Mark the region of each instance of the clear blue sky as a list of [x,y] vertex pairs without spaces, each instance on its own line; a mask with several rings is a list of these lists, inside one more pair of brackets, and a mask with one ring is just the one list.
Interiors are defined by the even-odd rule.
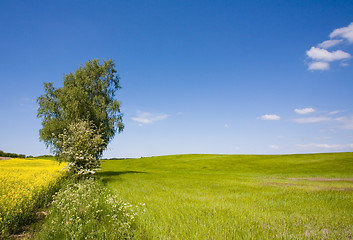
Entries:
[[42,121],[36,118],[37,108],[36,98],[44,93],[43,82],[53,82],[56,87],[61,87],[64,75],[73,71],[90,59],[114,59],[120,76],[122,88],[116,96],[122,103],[125,128],[124,132],[115,136],[104,157],[135,157],[156,155],[190,153],[243,153],[254,154],[353,151],[353,23],[353,1],[114,1],[25,1],[3,0],[0,9],[0,81],[1,85],[0,104],[0,150],[35,155],[50,153],[38,139]]

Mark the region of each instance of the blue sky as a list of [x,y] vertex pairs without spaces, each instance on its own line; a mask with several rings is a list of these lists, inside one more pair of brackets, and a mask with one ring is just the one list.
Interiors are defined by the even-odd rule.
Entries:
[[0,9],[0,81],[1,85],[0,104],[0,150],[35,155],[51,153],[38,139],[42,121],[36,118],[37,108],[36,98],[44,93],[43,82],[53,82],[55,87],[61,87],[64,75],[73,71],[90,59],[113,59],[120,75],[122,88],[116,96],[121,101],[125,127],[124,132],[115,136],[105,153],[105,157],[135,157],[157,155],[191,153],[262,154],[353,151],[353,1],[239,1],[16,1],[4,0]]

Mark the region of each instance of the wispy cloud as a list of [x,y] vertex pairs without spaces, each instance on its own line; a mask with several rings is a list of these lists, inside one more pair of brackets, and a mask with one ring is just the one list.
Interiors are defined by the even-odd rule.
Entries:
[[262,118],[260,119],[265,120],[280,120],[280,116],[274,114],[270,115],[272,114],[267,114],[260,117]]
[[[353,43],[353,21],[349,26],[336,29],[330,34],[330,39],[317,44],[317,47],[313,46],[308,51],[307,49],[306,54],[312,61],[308,63],[308,70],[330,70],[330,63],[336,61],[341,61],[341,66],[348,66],[347,60],[351,58],[351,54],[341,50],[331,51],[326,50],[332,47],[337,46],[342,43],[346,40],[350,43]],[[337,39],[331,39],[333,38],[339,38]]]
[[170,116],[171,115],[165,114],[155,114],[148,112],[137,111],[137,115],[136,116],[131,118],[132,120],[142,124],[151,124],[155,122],[163,120]]
[[296,146],[300,148],[311,149],[321,149],[336,150],[340,150],[353,148],[353,144],[322,144],[312,143],[310,144],[297,144]]
[[334,30],[330,35],[330,38],[340,37],[345,39],[352,43],[353,43],[353,22],[346,27],[339,28]]
[[24,97],[19,100],[19,105],[23,111],[33,111],[37,110],[38,107],[37,106],[35,99],[30,98],[26,97]]
[[306,114],[310,113],[315,112],[315,109],[311,108],[304,108],[302,109],[295,109],[294,111],[298,114]]
[[340,128],[346,129],[353,130],[353,116],[349,116],[351,117],[341,117],[334,119],[335,121],[339,123]]
[[332,120],[331,118],[327,117],[310,117],[306,118],[298,118],[293,120],[294,122],[299,123],[312,123],[327,122]]
[[330,115],[334,115],[339,113],[342,111],[338,110],[333,111],[329,112]]
[[281,148],[277,145],[270,145],[269,148],[274,149],[278,149]]
[[328,40],[323,42],[319,44],[318,43],[318,47],[326,49],[337,45],[341,43],[342,42],[344,41],[341,39],[337,39],[339,40]]
[[341,111],[334,111],[327,113],[327,116],[312,117],[300,118],[293,119],[292,121],[296,123],[305,124],[315,123],[330,122],[334,125],[331,126],[332,129],[337,128],[352,130],[353,130],[353,116],[343,116],[334,118],[332,115],[334,115],[340,112]]

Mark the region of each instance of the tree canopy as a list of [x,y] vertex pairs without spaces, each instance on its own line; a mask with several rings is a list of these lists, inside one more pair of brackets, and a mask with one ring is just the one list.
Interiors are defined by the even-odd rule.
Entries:
[[88,61],[77,69],[74,73],[70,73],[64,76],[63,87],[55,89],[52,82],[44,83],[45,93],[36,99],[39,104],[38,113],[38,118],[42,118],[42,129],[40,129],[40,140],[44,142],[52,151],[56,152],[60,150],[59,137],[71,125],[81,121],[86,121],[93,125],[95,129],[98,129],[103,141],[101,151],[103,151],[107,145],[112,139],[116,132],[120,133],[124,127],[122,120],[122,114],[120,111],[120,102],[115,99],[116,91],[121,88],[119,84],[120,77],[115,69],[115,65],[112,60],[102,61],[96,59]]

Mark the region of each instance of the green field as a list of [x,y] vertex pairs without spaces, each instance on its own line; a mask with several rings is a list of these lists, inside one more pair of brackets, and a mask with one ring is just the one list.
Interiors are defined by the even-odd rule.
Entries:
[[99,174],[103,182],[124,200],[135,205],[144,203],[145,207],[140,208],[138,219],[139,231],[137,238],[158,239],[345,239],[351,239],[353,235],[353,153],[333,153],[329,154],[281,155],[180,155],[121,160],[105,160],[102,164],[102,170]]

